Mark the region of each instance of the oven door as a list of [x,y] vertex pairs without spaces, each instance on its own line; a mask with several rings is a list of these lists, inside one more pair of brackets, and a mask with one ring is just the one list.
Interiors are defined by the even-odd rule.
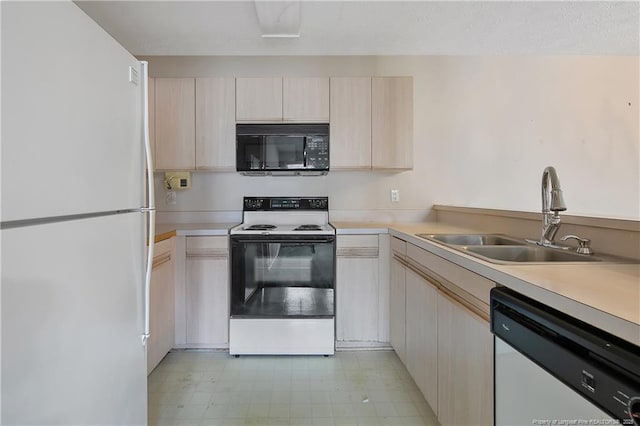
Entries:
[[334,316],[335,297],[334,293],[335,273],[335,236],[235,236],[231,235],[231,303],[230,310],[232,318],[303,318],[308,317],[321,318]]

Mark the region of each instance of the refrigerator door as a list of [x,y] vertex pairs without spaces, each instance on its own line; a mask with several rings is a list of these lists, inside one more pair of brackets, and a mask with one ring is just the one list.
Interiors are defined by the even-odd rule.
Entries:
[[144,215],[136,212],[105,217],[2,230],[2,295],[1,306],[2,358],[1,385],[2,405],[1,424],[104,424],[147,424],[146,348],[139,342],[142,325],[142,296]]
[[[141,84],[140,63],[72,2],[2,2],[2,161],[1,165],[2,187],[2,222],[138,208],[144,204]],[[138,82],[130,82],[130,67],[134,68],[132,79]]]

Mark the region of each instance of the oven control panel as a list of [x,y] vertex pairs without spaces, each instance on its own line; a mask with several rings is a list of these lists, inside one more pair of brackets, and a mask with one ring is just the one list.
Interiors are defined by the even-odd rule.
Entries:
[[311,198],[297,197],[244,197],[243,207],[243,211],[263,211],[286,210],[305,210],[328,211],[328,197],[315,197]]
[[243,210],[248,211],[252,211],[261,210],[264,204],[264,199],[259,198],[245,197],[244,198],[244,203]]

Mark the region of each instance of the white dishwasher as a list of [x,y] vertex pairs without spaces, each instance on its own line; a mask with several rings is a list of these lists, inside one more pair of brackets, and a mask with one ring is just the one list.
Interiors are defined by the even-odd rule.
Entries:
[[607,425],[617,424],[640,425],[640,348],[537,302],[504,287],[497,287],[491,291],[491,329],[495,336],[494,360],[495,424],[501,426],[532,425]]

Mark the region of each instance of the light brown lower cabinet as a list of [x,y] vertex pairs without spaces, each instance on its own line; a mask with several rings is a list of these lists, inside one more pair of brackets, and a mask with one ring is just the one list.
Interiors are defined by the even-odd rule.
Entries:
[[371,342],[378,341],[378,317],[379,313],[378,304],[379,291],[378,264],[377,247],[374,255],[358,254],[357,257],[338,256],[336,260],[336,293],[336,340],[343,342]]
[[389,302],[390,341],[391,345],[402,362],[406,365],[406,268],[399,260],[392,257],[390,269]]
[[393,237],[391,243],[394,255],[391,262],[390,297],[390,319],[391,343],[437,417],[442,426],[482,425],[493,425],[493,340],[488,321],[488,291],[496,283],[416,246]]
[[488,322],[484,319],[477,316],[460,304],[439,292],[437,301],[438,319],[438,418],[442,426],[453,425],[493,425],[493,341]]
[[372,235],[338,235],[336,241],[336,339],[339,347],[376,347],[389,345],[389,296],[388,277],[389,273],[388,246],[386,235],[370,234]]
[[411,269],[406,269],[406,367],[432,409],[437,414],[439,390],[438,385],[438,312],[437,307],[438,293],[436,288]]
[[173,238],[155,244],[151,279],[149,315],[150,323],[150,336],[147,342],[147,374],[151,373],[173,346],[174,342],[174,282],[174,259]]
[[192,348],[228,348],[229,306],[229,271],[228,240],[226,236],[195,236],[186,238],[186,253],[185,306],[184,312],[186,325],[184,346]]

